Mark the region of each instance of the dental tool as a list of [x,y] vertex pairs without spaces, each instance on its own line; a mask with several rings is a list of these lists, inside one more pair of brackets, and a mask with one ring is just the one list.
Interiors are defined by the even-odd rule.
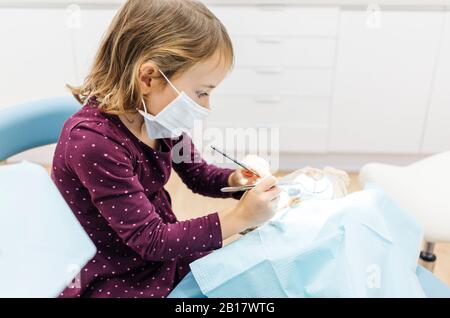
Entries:
[[231,157],[225,153],[217,149],[215,146],[211,145],[210,147],[215,151],[219,153],[226,158],[232,161],[246,170],[247,170],[253,173],[255,176],[260,177],[261,177],[256,171],[247,166],[241,162]]

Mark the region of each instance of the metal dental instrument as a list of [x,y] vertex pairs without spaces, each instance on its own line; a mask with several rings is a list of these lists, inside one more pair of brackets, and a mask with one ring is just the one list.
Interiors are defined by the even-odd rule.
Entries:
[[213,145],[209,146],[215,151],[219,153],[226,158],[232,161],[241,167],[253,173],[255,176],[260,177],[261,177],[256,171],[250,168],[241,162],[240,162],[233,158],[229,156],[225,153],[219,150],[215,147]]
[[[251,185],[248,185],[232,187],[227,187],[221,188],[221,192],[233,192],[246,191],[251,189],[255,187],[257,185],[255,184]],[[275,185],[280,186],[285,186],[298,185],[301,183],[295,182],[279,182]]]

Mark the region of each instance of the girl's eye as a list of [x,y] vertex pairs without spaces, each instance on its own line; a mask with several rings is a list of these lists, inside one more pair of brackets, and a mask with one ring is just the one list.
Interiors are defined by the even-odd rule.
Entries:
[[198,97],[201,98],[201,97],[205,97],[209,96],[209,94],[205,92],[201,92],[203,93],[198,93]]

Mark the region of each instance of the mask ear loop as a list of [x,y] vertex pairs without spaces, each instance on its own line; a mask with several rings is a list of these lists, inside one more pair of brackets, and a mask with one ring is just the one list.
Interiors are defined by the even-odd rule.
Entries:
[[[161,70],[159,68],[159,71],[169,84],[178,94],[181,94],[178,90],[171,82]],[[144,108],[145,113],[149,113],[147,111],[146,104],[143,97],[141,97],[143,106]]]
[[179,94],[181,94],[180,92],[171,82],[161,70],[159,68],[159,71],[161,74],[166,80],[173,89]]
[[143,106],[144,108],[145,113],[148,113],[147,110],[145,101],[143,97],[141,97]]

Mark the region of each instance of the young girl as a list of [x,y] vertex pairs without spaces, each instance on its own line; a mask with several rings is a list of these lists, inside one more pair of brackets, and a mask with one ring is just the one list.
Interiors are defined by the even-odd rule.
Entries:
[[[81,87],[71,87],[72,93],[85,106],[66,121],[59,139],[53,161],[52,177],[65,199],[97,248],[97,254],[81,271],[75,283],[61,292],[61,297],[166,297],[188,271],[190,262],[221,246],[224,239],[267,220],[273,215],[273,206],[279,195],[275,177],[270,176],[262,179],[255,188],[247,192],[233,209],[212,213],[206,216],[179,222],[171,209],[171,199],[164,187],[173,168],[192,191],[211,197],[227,197],[219,190],[225,186],[235,186],[256,181],[257,177],[245,170],[221,169],[202,160],[186,134],[180,135],[179,128],[190,128],[189,119],[203,117],[209,108],[210,91],[219,84],[230,69],[233,59],[232,44],[223,25],[204,5],[196,1],[178,0],[130,0],[124,4],[115,17],[101,44],[90,72]],[[174,162],[172,149],[179,142],[190,145],[190,160]],[[154,120],[156,114],[162,114],[163,121]],[[177,121],[182,127],[172,127]]]

